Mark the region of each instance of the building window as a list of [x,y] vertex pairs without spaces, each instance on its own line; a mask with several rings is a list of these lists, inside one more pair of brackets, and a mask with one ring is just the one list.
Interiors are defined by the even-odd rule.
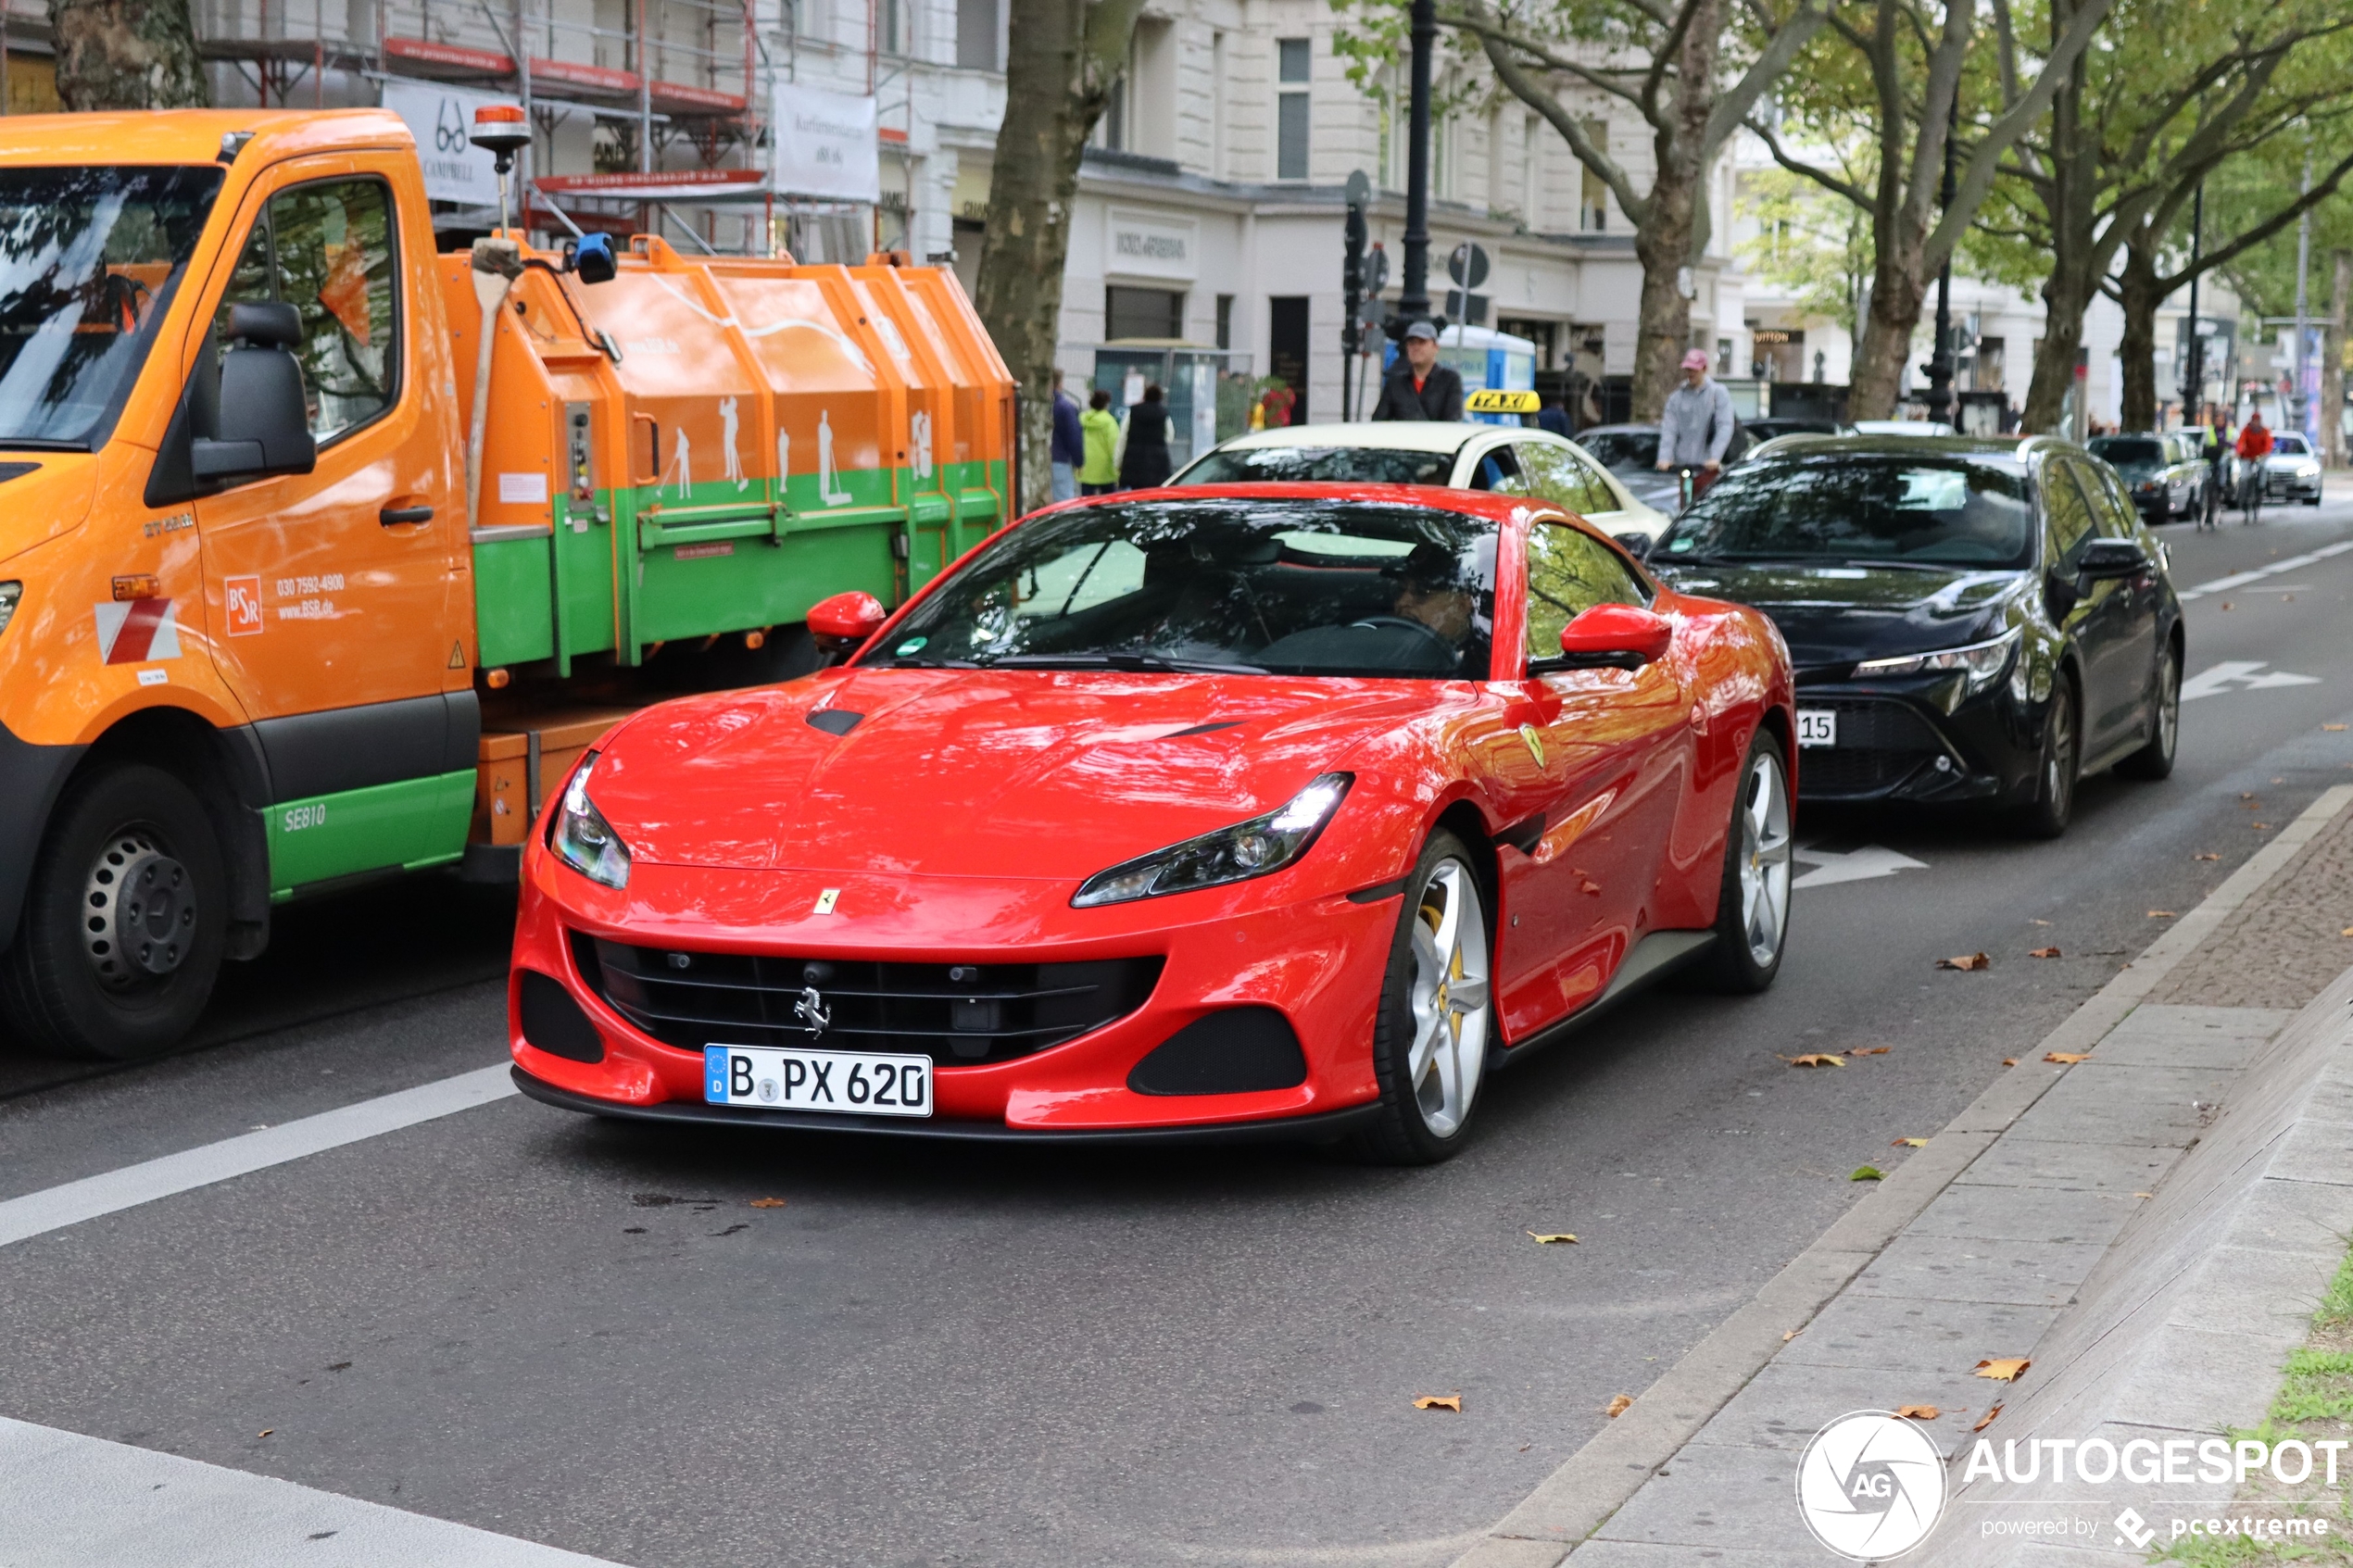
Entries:
[[1229,350],[1232,346],[1232,312],[1236,296],[1229,295],[1215,295],[1215,345],[1222,350]]
[[[1580,161],[1581,183],[1579,226],[1580,232],[1599,233],[1605,231],[1609,195],[1607,184],[1593,169]],[[1600,150],[1606,151],[1608,146],[1606,120],[1596,118],[1587,119],[1585,129],[1589,138]]]
[[1127,74],[1124,72],[1112,82],[1099,129],[1100,145],[1110,151],[1120,152],[1126,150],[1126,131],[1128,83]]
[[878,32],[877,46],[880,53],[893,56],[904,53],[901,36],[901,7],[900,0],[882,0],[875,17]]
[[1105,341],[1119,341],[1137,338],[1173,339],[1182,337],[1184,292],[1118,285],[1109,285],[1105,291]]
[[956,0],[956,63],[960,68],[982,70],[997,70],[998,11],[996,0]]
[[1286,181],[1305,181],[1309,176],[1309,152],[1311,44],[1310,39],[1277,39],[1277,150],[1276,178]]
[[1228,63],[1227,34],[1220,31],[1213,33],[1211,54],[1211,153],[1210,174],[1213,179],[1226,179],[1227,165],[1227,122],[1228,116],[1227,84]]

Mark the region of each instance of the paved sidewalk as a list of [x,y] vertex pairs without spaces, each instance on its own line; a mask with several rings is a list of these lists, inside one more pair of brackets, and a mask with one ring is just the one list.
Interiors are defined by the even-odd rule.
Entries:
[[[1902,1166],[1457,1563],[1463,1568],[1642,1568],[1703,1562],[1727,1568],[1813,1568],[1838,1561],[1810,1537],[1793,1501],[1798,1453],[1826,1423],[1851,1411],[1933,1404],[1941,1413],[1923,1424],[1948,1456],[1963,1449],[1992,1403],[2020,1404],[2020,1392],[1972,1374],[1981,1360],[2035,1356],[2132,1220],[2213,1123],[2254,1057],[2353,960],[2353,791],[2334,788],[2066,1022]],[[2189,1358],[2169,1380],[2185,1398],[2135,1407],[2143,1422],[2213,1431],[2217,1420],[2192,1407],[2203,1383],[2243,1383],[2247,1345],[2175,1336],[2166,1353]],[[2234,1307],[2301,1321],[2310,1308],[2256,1268]],[[2045,1051],[2091,1054],[2074,1064],[2045,1062]]]

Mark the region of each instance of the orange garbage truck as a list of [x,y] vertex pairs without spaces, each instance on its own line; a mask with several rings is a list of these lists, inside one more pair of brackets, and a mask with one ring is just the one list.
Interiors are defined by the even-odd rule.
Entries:
[[819,662],[804,622],[817,600],[854,589],[893,604],[1008,519],[1013,385],[951,273],[879,254],[858,267],[682,255],[647,236],[616,249],[599,234],[545,253],[504,234],[439,254],[413,140],[393,114],[354,110],[15,117],[0,156],[0,1038],[63,1054],[125,1060],[167,1048],[195,1022],[224,961],[258,956],[279,908],[370,878],[435,867],[510,880],[543,797],[616,717],[670,693],[792,677]]

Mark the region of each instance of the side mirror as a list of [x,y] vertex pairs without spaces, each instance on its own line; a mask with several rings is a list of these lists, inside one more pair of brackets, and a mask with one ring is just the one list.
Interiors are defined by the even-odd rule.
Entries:
[[888,616],[879,600],[862,591],[849,591],[829,596],[812,608],[806,621],[812,639],[826,652],[838,655],[851,652],[870,639]]
[[1613,534],[1614,541],[1629,555],[1638,560],[1647,560],[1655,542],[1653,536],[1639,532],[1630,531]]
[[317,451],[299,366],[290,350],[302,341],[301,320],[294,307],[277,301],[233,305],[228,327],[233,345],[221,358],[213,433],[194,437],[189,451],[190,472],[200,480],[245,481],[283,474],[306,474],[315,470]]
[[1561,636],[1562,659],[1554,668],[1606,668],[1637,669],[1666,655],[1672,643],[1672,623],[1654,612],[1632,606],[1606,604],[1591,607],[1564,627]]
[[2119,580],[2134,576],[2153,566],[2152,559],[2137,541],[2124,538],[2100,538],[2093,541],[2086,546],[2079,567],[2079,576],[2085,581]]

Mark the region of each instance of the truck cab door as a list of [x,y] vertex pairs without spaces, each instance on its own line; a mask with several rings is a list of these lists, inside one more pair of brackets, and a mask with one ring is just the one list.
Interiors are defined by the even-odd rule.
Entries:
[[431,276],[431,234],[405,234],[386,159],[341,157],[288,161],[257,182],[240,213],[233,263],[208,282],[207,354],[219,353],[231,304],[275,299],[296,307],[304,333],[296,351],[319,457],[314,472],[234,483],[196,501],[213,655],[220,674],[245,709],[268,762],[273,803],[267,815],[273,893],[359,872],[455,859],[462,850],[478,727],[453,541],[465,521],[453,495],[445,422],[425,413],[429,387],[407,334]]

